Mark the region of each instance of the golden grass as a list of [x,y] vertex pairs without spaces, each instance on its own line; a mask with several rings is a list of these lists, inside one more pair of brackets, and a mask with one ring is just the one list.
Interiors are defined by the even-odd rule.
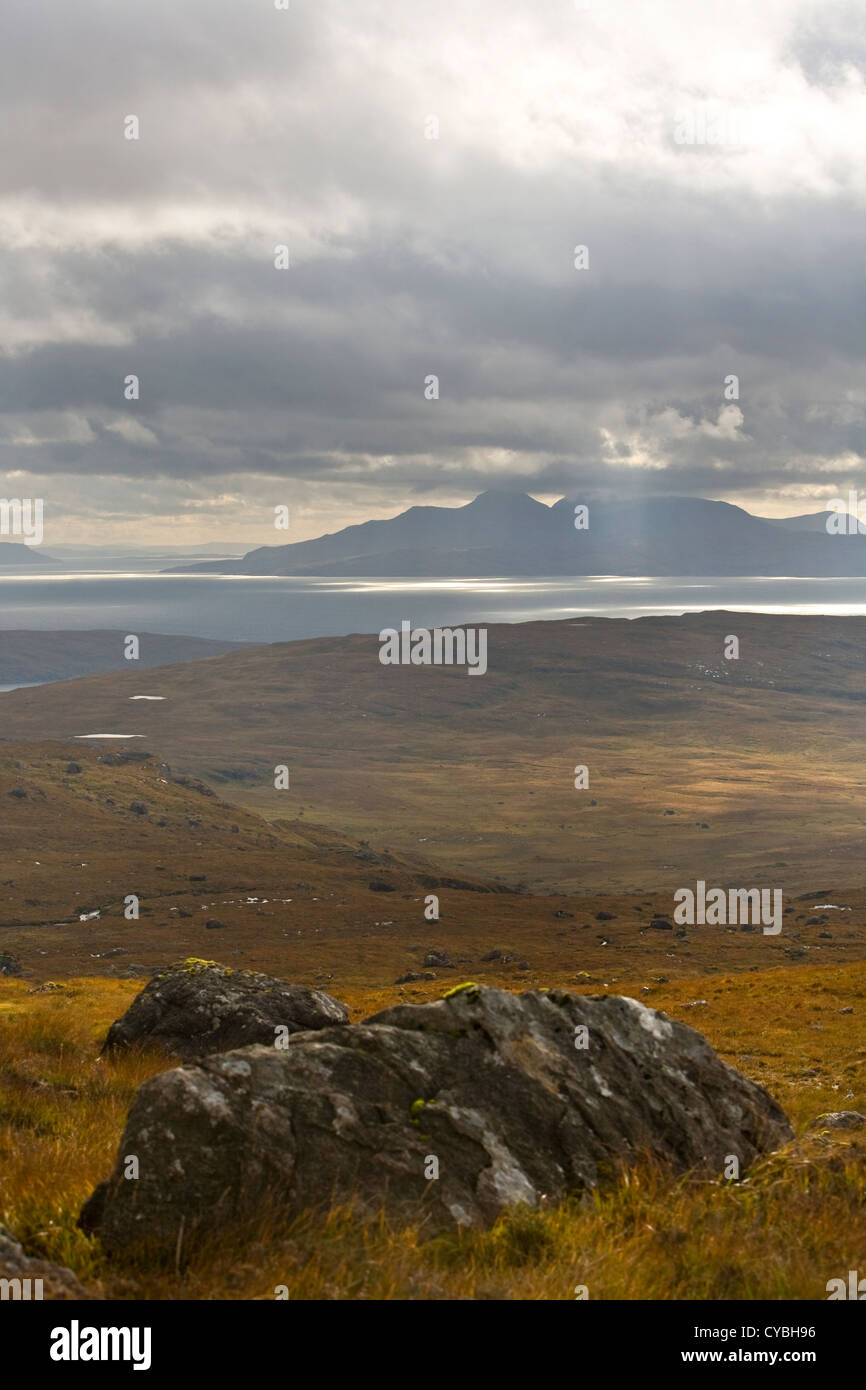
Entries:
[[[824,1299],[827,1280],[862,1266],[866,1244],[866,1134],[805,1128],[826,1109],[866,1109],[866,1055],[862,1027],[866,972],[863,966],[803,967],[653,983],[649,997],[624,980],[616,985],[702,1030],[725,1058],[770,1089],[792,1118],[799,1135],[786,1151],[761,1161],[739,1185],[673,1177],[649,1164],[623,1176],[612,1187],[547,1211],[508,1211],[492,1230],[424,1240],[416,1229],[392,1229],[385,1220],[360,1220],[348,1210],[288,1222],[268,1213],[243,1231],[223,1230],[177,1271],[111,1263],[74,1224],[81,1204],[112,1165],[130,1100],[143,1080],[171,1063],[156,1054],[131,1054],[108,1061],[96,1055],[108,1025],[140,989],[138,982],[84,978],[38,993],[22,981],[0,979],[0,1217],[33,1252],[70,1266],[87,1286],[105,1298],[271,1299],[282,1285],[293,1299],[573,1299],[577,1285],[586,1285],[591,1299]],[[331,987],[361,1013],[372,1012],[394,997],[379,990],[341,990],[336,980]],[[684,1008],[695,997],[708,1000],[707,1008]]]

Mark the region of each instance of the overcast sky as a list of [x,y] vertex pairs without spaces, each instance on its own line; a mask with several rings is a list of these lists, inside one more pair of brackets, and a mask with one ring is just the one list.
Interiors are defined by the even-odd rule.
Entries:
[[[563,495],[691,494],[722,498],[771,515],[810,511],[847,488],[866,490],[864,456],[866,24],[862,5],[766,0],[592,0],[291,0],[287,12],[268,0],[4,0],[0,54],[0,485],[4,496],[45,498],[45,542],[285,542],[425,502],[460,504],[488,486],[517,486],[546,501]],[[291,507],[291,533],[273,534],[275,505]],[[123,399],[128,374],[140,377],[140,401]],[[425,400],[425,377],[439,376],[439,400]],[[725,377],[739,377],[739,400],[725,399]],[[274,268],[278,245],[289,246],[289,270]],[[587,246],[589,269],[575,269],[575,246]],[[139,139],[124,138],[128,116],[139,118]]]

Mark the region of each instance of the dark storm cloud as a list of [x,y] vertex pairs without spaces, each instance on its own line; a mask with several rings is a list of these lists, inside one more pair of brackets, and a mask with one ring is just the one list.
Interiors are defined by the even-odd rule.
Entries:
[[[862,94],[845,78],[831,129],[826,105],[810,110],[818,52],[842,51],[839,25],[815,11],[797,28],[797,6],[781,4],[753,35],[765,84],[789,96],[793,80],[808,118],[756,149],[699,152],[671,141],[684,90],[697,101],[691,41],[709,54],[711,34],[684,35],[675,5],[647,32],[668,60],[654,75],[622,45],[621,12],[574,34],[572,6],[456,9],[407,15],[392,4],[292,3],[290,14],[233,3],[127,6],[85,0],[72,11],[14,0],[7,7],[2,108],[8,133],[0,221],[4,284],[0,325],[0,469],[38,476],[150,480],[153,513],[176,484],[241,491],[261,476],[295,479],[365,509],[365,498],[468,494],[502,480],[543,494],[588,487],[749,497],[830,487],[863,456],[866,277],[861,261],[863,182],[839,139]],[[736,49],[703,77],[734,97],[739,86]],[[141,116],[141,141],[122,139],[126,114]],[[423,139],[428,112],[441,112],[440,141]],[[536,78],[527,85],[522,57],[531,31]],[[590,271],[573,269],[575,244],[590,246]],[[274,247],[289,244],[293,268],[274,269]],[[123,400],[127,374],[140,376],[141,400]],[[592,87],[600,54],[611,67],[608,86]],[[724,378],[739,375],[739,400],[724,400]],[[440,400],[424,400],[424,379],[439,376]],[[570,44],[576,93],[560,54]]]

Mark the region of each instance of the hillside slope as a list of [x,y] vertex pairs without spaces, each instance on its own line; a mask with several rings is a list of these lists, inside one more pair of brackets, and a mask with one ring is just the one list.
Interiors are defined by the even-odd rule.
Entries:
[[[799,893],[825,878],[838,885],[861,882],[866,744],[865,620],[713,613],[674,618],[568,620],[488,627],[488,674],[474,679],[458,668],[381,666],[376,634],[246,648],[217,658],[148,671],[103,675],[0,696],[3,731],[9,740],[68,739],[91,732],[132,734],[175,766],[207,780],[225,797],[273,819],[310,818],[355,842],[362,839],[435,862],[446,876],[480,875],[542,891],[612,892],[677,886],[718,875],[734,884],[768,883]],[[739,635],[740,659],[724,660],[725,637]],[[289,767],[290,788],[275,790],[274,768]],[[589,789],[573,787],[576,765],[589,767]],[[131,698],[142,691],[164,697],[155,703]]]

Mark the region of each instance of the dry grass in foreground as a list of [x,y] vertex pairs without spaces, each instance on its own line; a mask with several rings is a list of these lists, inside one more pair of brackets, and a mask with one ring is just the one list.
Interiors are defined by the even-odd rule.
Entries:
[[[613,1187],[547,1211],[512,1210],[490,1231],[423,1240],[412,1229],[392,1230],[384,1220],[362,1222],[345,1210],[289,1223],[263,1217],[257,1229],[222,1231],[178,1272],[112,1264],[74,1224],[81,1204],[112,1164],[130,1100],[143,1079],[168,1065],[164,1058],[143,1054],[102,1062],[96,1055],[106,1029],[141,987],[135,982],[87,979],[36,991],[22,981],[0,980],[0,1217],[32,1252],[70,1266],[98,1296],[119,1298],[272,1299],[283,1285],[292,1299],[469,1298],[574,1299],[576,1285],[586,1285],[591,1299],[825,1299],[827,1280],[866,1265],[866,1135],[804,1128],[826,1109],[866,1109],[862,1021],[866,974],[862,965],[817,968],[802,966],[700,980],[655,982],[647,1002],[699,1027],[726,1058],[769,1088],[789,1112],[799,1137],[785,1152],[760,1162],[739,1185],[674,1178],[650,1166],[624,1175]],[[383,1003],[379,990],[341,992],[336,982],[333,991],[359,1009],[371,1011]],[[640,986],[621,981],[617,991],[639,995]],[[708,1000],[700,1010],[683,1008],[696,997]]]

